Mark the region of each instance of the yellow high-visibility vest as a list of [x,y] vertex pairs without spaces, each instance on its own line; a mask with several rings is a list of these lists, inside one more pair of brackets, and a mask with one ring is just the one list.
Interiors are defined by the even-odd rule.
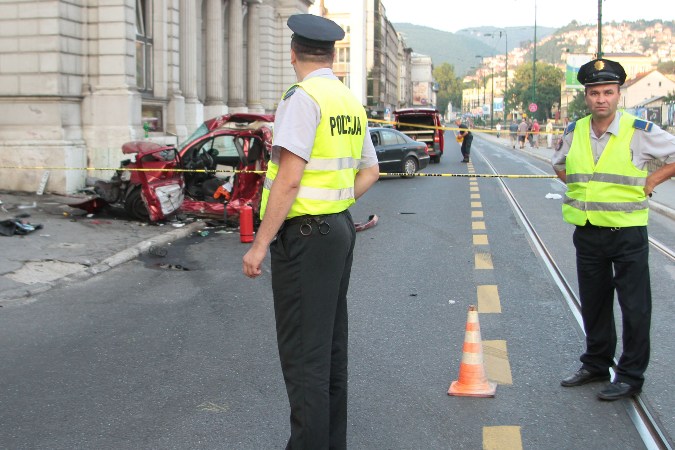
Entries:
[[566,180],[568,188],[562,208],[564,220],[575,225],[584,225],[588,221],[594,225],[606,227],[626,227],[647,225],[649,208],[644,189],[648,172],[635,167],[631,158],[630,144],[634,131],[635,116],[623,113],[620,118],[618,135],[611,136],[596,165],[591,148],[590,135],[591,116],[580,119],[576,123],[572,144],[566,160]]
[[[341,81],[320,77],[313,77],[297,84],[317,102],[322,112],[310,158],[306,165],[297,196],[286,218],[304,215],[318,215],[342,212],[355,202],[354,195],[354,181],[361,157],[367,125],[367,117],[363,107],[347,87]],[[260,216],[264,216],[271,187],[278,172],[279,166],[270,160],[263,188]]]

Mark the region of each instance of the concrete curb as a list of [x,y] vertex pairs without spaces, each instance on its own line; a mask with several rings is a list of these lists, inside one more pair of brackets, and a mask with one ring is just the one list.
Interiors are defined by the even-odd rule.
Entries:
[[205,222],[199,221],[160,235],[154,238],[143,241],[131,247],[121,251],[109,257],[97,264],[85,270],[92,275],[102,273],[112,268],[129,261],[137,257],[144,252],[148,251],[152,246],[161,245],[165,245],[169,243],[188,236],[194,232],[200,230],[206,226]]
[[47,291],[55,287],[69,282],[85,280],[134,259],[154,246],[159,245],[164,245],[189,236],[193,233],[202,229],[207,225],[202,221],[197,221],[189,224],[181,228],[169,231],[158,236],[143,241],[133,246],[123,250],[107,258],[100,262],[81,271],[49,282],[39,283],[9,290],[2,292],[0,299],[4,302],[11,300],[18,300],[33,296]]

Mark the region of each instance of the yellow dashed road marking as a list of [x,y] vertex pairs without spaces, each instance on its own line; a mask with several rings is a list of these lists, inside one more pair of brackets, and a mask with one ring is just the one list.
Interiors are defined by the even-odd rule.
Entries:
[[483,427],[483,450],[522,450],[521,427],[517,426],[495,426],[491,427]]
[[477,287],[477,291],[478,313],[501,313],[501,309],[500,300],[497,287],[496,285],[480,285]]
[[487,235],[481,234],[477,234],[473,235],[473,244],[476,245],[488,245],[488,239]]
[[473,221],[472,224],[472,230],[484,230],[486,229],[485,222],[483,221]]
[[483,212],[484,211],[472,211],[471,216],[473,218],[482,218],[484,217]]
[[473,202],[472,200],[471,205],[471,207],[474,208],[481,208],[482,206],[482,202]]
[[470,191],[476,192],[480,190],[479,189],[477,186],[470,186]]
[[489,270],[493,269],[493,265],[490,253],[475,253],[475,269],[485,269]]
[[476,193],[472,194],[470,194],[470,198],[473,199],[481,199],[480,194]]
[[510,365],[507,350],[507,344],[505,340],[486,340],[482,341],[483,349],[483,353],[486,375],[488,379],[502,385],[512,385],[513,383]]

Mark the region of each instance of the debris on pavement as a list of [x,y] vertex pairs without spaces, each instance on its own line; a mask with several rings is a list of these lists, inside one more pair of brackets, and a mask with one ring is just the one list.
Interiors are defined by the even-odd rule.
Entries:
[[37,230],[44,228],[41,224],[33,224],[26,222],[22,220],[18,216],[14,218],[0,221],[0,235],[6,236],[21,235],[25,235]]
[[365,222],[358,222],[354,223],[355,228],[357,232],[363,231],[373,227],[378,223],[379,217],[374,214],[369,216],[367,221]]
[[153,245],[149,248],[148,252],[151,256],[162,257],[166,257],[168,253],[168,249],[165,247]]
[[189,271],[190,269],[179,264],[157,264],[158,267],[163,269],[176,270],[185,271]]

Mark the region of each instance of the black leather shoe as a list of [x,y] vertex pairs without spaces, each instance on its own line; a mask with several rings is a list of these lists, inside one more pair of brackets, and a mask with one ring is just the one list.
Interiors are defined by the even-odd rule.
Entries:
[[631,397],[641,392],[641,388],[633,386],[629,384],[623,382],[619,382],[615,381],[602,390],[597,395],[599,399],[607,401],[612,401],[620,399],[625,398]]
[[561,380],[560,384],[564,387],[574,387],[583,385],[588,383],[600,381],[604,381],[609,380],[609,374],[605,373],[594,373],[582,368],[575,373],[568,377]]

